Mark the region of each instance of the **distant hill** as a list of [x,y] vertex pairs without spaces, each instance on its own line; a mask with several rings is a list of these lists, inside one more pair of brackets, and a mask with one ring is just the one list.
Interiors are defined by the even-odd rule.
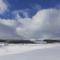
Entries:
[[60,43],[60,40],[48,39],[44,39],[46,40],[42,40],[48,43],[57,43],[55,42]]
[[60,40],[47,39],[43,40],[37,40],[33,41],[29,40],[21,40],[9,39],[11,40],[7,39],[0,39],[0,43],[8,43],[12,44],[10,43],[15,44],[38,44],[51,43],[60,43]]
[[0,42],[3,43],[8,43],[19,44],[19,43],[22,44],[30,44],[28,43],[33,44],[34,44],[34,42],[29,40],[6,40],[0,39]]

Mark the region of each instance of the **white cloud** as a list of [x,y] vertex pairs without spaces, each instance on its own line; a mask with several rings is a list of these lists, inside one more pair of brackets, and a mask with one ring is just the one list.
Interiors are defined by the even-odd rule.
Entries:
[[[8,20],[4,19],[0,19],[0,31],[1,35],[4,35],[5,37],[6,32],[8,36],[15,36],[14,39],[15,37],[19,38],[16,36],[20,36],[26,39],[43,39],[50,38],[54,39],[52,38],[60,39],[60,9],[54,9],[50,8],[52,9],[44,9],[39,11],[31,18],[27,17],[23,18],[19,15],[19,12],[17,13],[16,14],[15,20],[6,19]],[[14,32],[14,33],[11,32],[15,31]],[[2,30],[2,34],[1,32]],[[11,38],[13,37],[9,37]],[[4,28],[1,28],[2,27]],[[11,35],[8,35],[9,34]]]
[[[29,22],[25,23],[25,26],[24,23],[23,24],[24,26],[23,28],[20,28],[20,27],[17,29],[16,27],[16,30],[17,30],[18,35],[21,35],[24,36],[25,38],[30,39],[31,38],[39,39],[40,38],[42,39],[42,38],[59,38],[60,37],[60,33],[59,32],[60,32],[60,28],[59,27],[60,27],[60,9],[43,9],[43,10],[38,11],[38,13],[35,16],[33,16],[31,20],[29,20]],[[25,21],[28,21],[24,19]],[[27,23],[29,23],[28,25]],[[20,19],[19,19],[20,20]],[[19,28],[20,28],[20,29]],[[19,31],[20,30],[20,31]]]
[[21,10],[13,11],[13,14],[17,16],[16,17],[24,18],[28,18],[29,16],[29,15],[26,10],[31,10],[29,9],[25,9]]
[[3,1],[5,0],[0,0],[0,14],[2,14],[6,11],[8,10],[8,6],[6,2]]
[[22,37],[18,36],[16,33],[16,20],[10,19],[0,19],[0,39],[22,39]]
[[11,19],[0,19],[0,24],[1,24],[8,26],[12,26],[10,27],[15,26],[16,22],[15,20]]

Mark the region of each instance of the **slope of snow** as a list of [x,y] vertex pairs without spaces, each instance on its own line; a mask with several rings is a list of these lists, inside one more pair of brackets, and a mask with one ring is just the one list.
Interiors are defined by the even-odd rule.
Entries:
[[17,44],[19,45],[9,45],[5,47],[1,47],[0,50],[0,60],[60,60],[60,44],[31,44],[25,45],[21,45]]

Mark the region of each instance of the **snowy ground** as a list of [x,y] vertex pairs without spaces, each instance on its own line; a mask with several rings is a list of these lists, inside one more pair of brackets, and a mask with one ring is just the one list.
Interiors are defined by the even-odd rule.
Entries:
[[18,44],[19,45],[13,44],[15,45],[11,44],[9,45],[4,47],[3,45],[0,49],[0,60],[60,60],[60,44],[56,43],[54,44],[29,44],[25,45],[27,44],[24,45],[20,44],[22,45]]

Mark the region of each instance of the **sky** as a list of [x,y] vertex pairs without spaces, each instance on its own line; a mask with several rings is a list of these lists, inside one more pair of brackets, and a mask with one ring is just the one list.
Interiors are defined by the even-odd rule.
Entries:
[[58,0],[0,0],[0,39],[36,39],[34,40],[39,39],[60,39],[60,1]]

